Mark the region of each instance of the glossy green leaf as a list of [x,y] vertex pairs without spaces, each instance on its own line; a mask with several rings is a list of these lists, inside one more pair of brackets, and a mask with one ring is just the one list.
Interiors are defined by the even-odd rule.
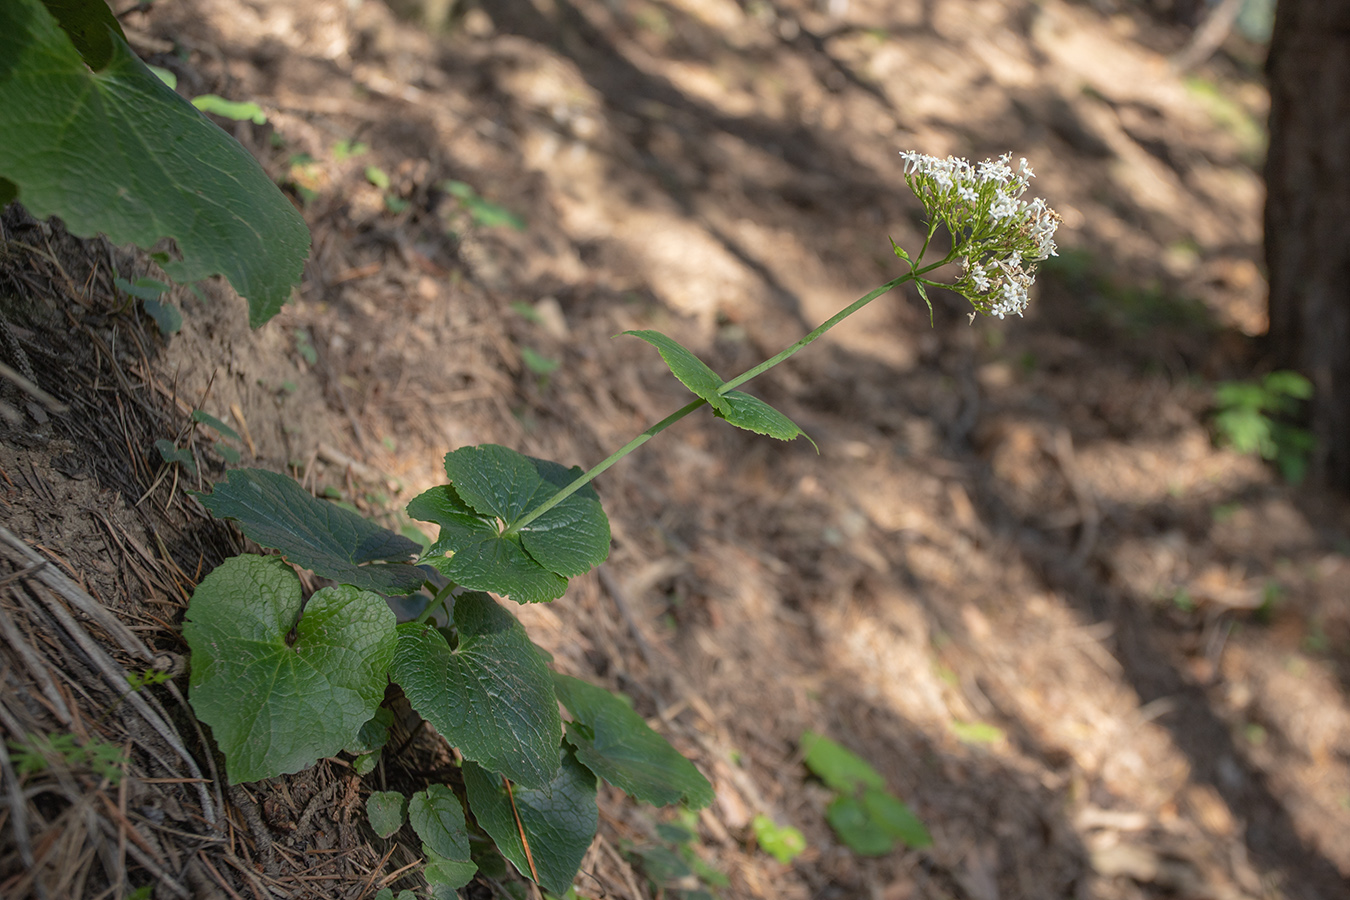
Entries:
[[406,507],[406,512],[411,518],[436,524],[440,527],[440,534],[427,551],[427,556],[453,552],[464,545],[500,536],[500,529],[493,516],[478,513],[462,500],[452,485],[441,485],[430,489],[414,498]]
[[486,444],[460,448],[447,454],[444,460],[444,468],[460,498],[470,507],[479,513],[496,517],[509,525],[531,509],[536,496],[543,490],[542,479],[529,458],[505,446]]
[[683,800],[693,808],[707,807],[715,797],[712,786],[693,764],[646,724],[621,698],[604,689],[573,677],[555,673],[553,677],[558,699],[576,719],[568,728],[568,741],[576,748],[577,758],[593,772],[641,802],[662,806]]
[[421,549],[416,543],[366,520],[358,514],[327,501],[316,499],[290,477],[258,469],[231,470],[226,481],[216,484],[212,495],[200,497],[202,504],[217,517],[235,519],[245,534],[261,546],[281,551],[288,560],[331,580],[384,594],[410,594],[422,585],[426,574],[407,561]]
[[856,853],[863,856],[881,856],[894,849],[894,840],[885,829],[870,817],[862,804],[853,795],[840,795],[826,809],[826,819],[841,841]]
[[409,820],[414,830],[426,846],[437,855],[448,860],[468,861],[470,857],[469,841],[464,812],[458,797],[445,785],[434,784],[412,796],[408,809]]
[[841,793],[851,794],[861,787],[871,787],[880,790],[886,790],[885,780],[871,765],[839,744],[824,736],[809,731],[803,734],[800,742],[806,766],[828,786]]
[[568,580],[545,569],[524,551],[518,536],[499,536],[463,546],[449,558],[430,558],[425,561],[458,585],[477,590],[488,590],[520,603],[548,602],[562,596],[566,590]]
[[232,783],[248,782],[297,771],[320,758],[333,755],[353,741],[382,701],[396,644],[395,618],[381,596],[348,586],[317,590],[303,606],[300,581],[280,558],[242,555],[223,562],[198,585],[189,605],[182,633],[191,650],[190,700],[198,717],[211,726]]
[[441,529],[438,538],[424,554],[423,560],[456,584],[473,590],[492,591],[521,603],[550,601],[563,595],[568,584],[565,578],[547,570],[526,553],[518,535],[503,535],[494,517],[480,514],[463,502],[452,485],[444,485],[427,490],[408,504],[407,511],[411,518],[436,523]]
[[819,452],[815,444],[791,419],[760,399],[739,391],[731,391],[722,396],[727,408],[714,413],[729,423],[743,429],[787,441],[803,435]]
[[677,379],[695,394],[707,402],[717,412],[725,414],[730,406],[719,391],[724,382],[716,373],[691,352],[675,341],[662,333],[651,330],[632,330],[625,333],[639,338],[656,347],[661,356]]
[[[560,752],[555,749],[553,759],[561,761],[556,776],[547,784],[535,789],[513,784],[509,796],[501,777],[471,762],[465,764],[463,771],[470,807],[477,821],[492,838],[501,852],[523,875],[531,876],[530,859],[534,864],[538,885],[555,894],[563,894],[571,884],[594,837],[598,823],[595,776],[565,748]],[[529,844],[530,856],[525,853],[525,840]]]
[[126,36],[105,0],[43,0],[43,5],[55,18],[85,62],[95,71],[102,69],[113,58],[114,38],[126,41]]
[[932,846],[932,837],[922,822],[906,804],[887,791],[869,788],[864,791],[862,799],[863,806],[871,821],[892,837],[915,849]]
[[398,648],[390,675],[403,689],[413,707],[461,754],[528,786],[546,785],[556,774],[556,749],[563,733],[550,673],[520,624],[486,593],[467,593],[455,598],[453,615],[459,643],[452,651],[443,634],[429,625],[410,623],[399,626]]
[[[40,0],[5,0],[0,5],[0,135],[23,135],[23,140],[0,140],[0,176],[18,185],[19,198],[37,218],[59,215],[72,233],[85,238],[103,232],[115,243],[151,247],[166,238],[172,239],[181,258],[164,260],[164,272],[181,283],[221,274],[249,301],[250,323],[256,327],[271,318],[288,299],[308,253],[309,235],[304,220],[249,153],[155,76],[118,36],[105,29],[107,63],[93,72]],[[85,49],[99,58],[106,50],[92,45]],[[101,41],[97,27],[87,32],[93,42]]]
[[406,890],[401,890],[396,898],[391,888],[386,887],[377,892],[375,896],[375,900],[417,900],[416,896],[412,891]]
[[403,824],[407,799],[401,792],[390,791],[386,792],[373,792],[367,799],[366,807],[369,823],[377,835],[382,838],[387,838],[399,830]]

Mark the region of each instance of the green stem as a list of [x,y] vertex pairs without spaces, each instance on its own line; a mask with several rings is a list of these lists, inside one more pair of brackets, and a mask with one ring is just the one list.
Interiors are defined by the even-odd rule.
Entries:
[[455,585],[451,582],[434,595],[420,615],[413,621],[417,624],[423,624],[434,615],[437,609],[443,607]]
[[[949,254],[947,258],[919,269],[914,269],[882,285],[850,304],[798,341],[778,354],[723,384],[718,393],[725,393],[759,375],[795,354],[839,323],[885,293],[904,283],[952,262],[955,254]],[[696,399],[646,430],[596,466],[579,477],[509,527],[506,533],[519,533],[523,528],[567,498],[656,435],[702,406],[706,405],[706,400]]]
[[545,502],[512,524],[507,533],[517,533],[541,515],[554,507],[659,433],[702,406],[706,405],[706,401],[700,398],[693,401],[660,421],[626,444],[610,456],[563,488]]

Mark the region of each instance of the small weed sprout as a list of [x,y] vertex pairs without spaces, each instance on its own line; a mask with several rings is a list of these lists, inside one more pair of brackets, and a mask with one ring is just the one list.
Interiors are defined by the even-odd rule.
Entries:
[[1276,465],[1285,479],[1292,484],[1299,484],[1306,474],[1309,457],[1316,444],[1312,434],[1292,421],[1300,411],[1301,404],[1311,398],[1313,391],[1311,382],[1298,373],[1281,369],[1270,373],[1260,382],[1224,382],[1217,387],[1214,394],[1216,413],[1213,420],[1220,442],[1243,454],[1256,454]]

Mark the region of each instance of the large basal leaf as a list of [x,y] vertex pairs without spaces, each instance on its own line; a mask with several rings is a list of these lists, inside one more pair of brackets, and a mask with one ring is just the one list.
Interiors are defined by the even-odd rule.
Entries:
[[719,391],[724,382],[717,374],[690,351],[668,336],[653,330],[632,330],[624,333],[639,338],[654,346],[677,379],[695,394],[707,402],[716,411],[724,414],[729,406]]
[[221,273],[249,303],[251,326],[262,325],[279,310],[298,281],[311,242],[304,220],[244,148],[158,79],[117,35],[91,27],[86,49],[93,61],[107,63],[94,72],[40,0],[5,0],[0,3],[0,176],[18,186],[19,198],[36,217],[60,216],[72,233],[84,237],[104,233],[115,243],[150,248],[165,237],[174,240],[181,259],[163,264],[166,272],[177,281],[190,282]]
[[314,498],[290,477],[263,470],[243,469],[230,471],[225,482],[217,483],[212,494],[199,499],[217,517],[235,519],[247,536],[262,546],[281,551],[289,561],[332,580],[388,595],[410,594],[423,584],[426,575],[407,561],[422,549],[416,543],[366,520],[358,514],[326,501]]
[[598,822],[595,776],[564,748],[560,753],[555,748],[554,759],[561,759],[557,774],[548,784],[535,789],[513,784],[509,795],[501,777],[471,762],[465,764],[463,771],[470,808],[479,824],[492,838],[503,855],[524,875],[532,877],[549,892],[561,896],[569,888],[594,837]]
[[593,772],[640,801],[660,807],[683,799],[693,808],[709,806],[714,797],[712,786],[701,773],[619,697],[602,688],[572,677],[554,673],[554,683],[558,698],[576,719],[568,728],[568,741],[576,748],[577,758]]
[[189,605],[182,633],[191,650],[190,700],[198,717],[211,726],[217,743],[224,754],[231,783],[248,782],[296,771],[353,743],[382,701],[396,644],[395,617],[381,596],[349,586],[322,589],[311,596],[302,613],[301,585],[295,574],[280,558],[244,555],[226,561],[198,584]]
[[729,391],[723,397],[727,407],[714,413],[729,423],[740,428],[786,441],[803,435],[818,450],[814,441],[799,428],[791,419],[760,399],[739,391]]
[[448,888],[458,888],[468,883],[477,870],[476,864],[471,861],[469,841],[463,809],[458,798],[445,785],[431,785],[425,790],[414,794],[409,803],[408,818],[422,842],[422,850],[427,859],[424,875],[429,883],[443,885]]
[[555,775],[562,728],[550,672],[519,623],[487,594],[472,592],[456,597],[453,612],[459,644],[452,650],[441,632],[427,624],[408,623],[398,627],[398,648],[389,674],[403,689],[413,707],[451,744],[457,747],[463,755],[528,786],[545,786]]

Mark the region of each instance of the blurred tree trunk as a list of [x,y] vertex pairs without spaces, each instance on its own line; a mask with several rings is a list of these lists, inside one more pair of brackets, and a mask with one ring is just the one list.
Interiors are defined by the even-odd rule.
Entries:
[[1312,428],[1320,443],[1312,470],[1327,483],[1350,492],[1350,0],[1278,0],[1267,66],[1271,93],[1270,144],[1265,173],[1268,193],[1265,217],[1266,256],[1270,283],[1270,346],[1279,365],[1302,372],[1313,381]]

